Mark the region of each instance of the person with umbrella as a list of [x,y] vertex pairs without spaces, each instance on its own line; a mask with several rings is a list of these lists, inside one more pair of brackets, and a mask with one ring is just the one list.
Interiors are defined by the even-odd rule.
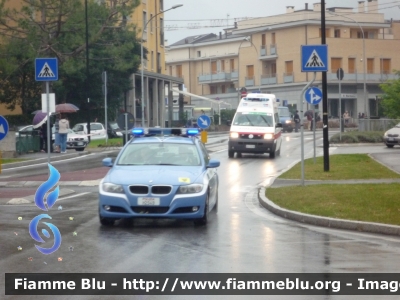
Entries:
[[58,153],[60,152],[60,148],[59,133],[59,128],[60,114],[58,114],[56,115],[55,126],[54,124],[55,130],[55,141],[54,145],[55,147],[54,152]]
[[61,153],[66,153],[66,147],[68,130],[70,127],[69,125],[69,121],[64,117],[66,116],[62,114],[60,119],[59,122],[59,131],[58,129],[59,135],[59,141],[61,149]]

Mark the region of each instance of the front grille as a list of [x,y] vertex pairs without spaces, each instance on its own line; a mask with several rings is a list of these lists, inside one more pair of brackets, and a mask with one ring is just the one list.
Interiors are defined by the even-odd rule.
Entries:
[[400,135],[398,134],[388,134],[388,137],[397,137]]
[[[257,139],[263,139],[263,135],[261,134],[256,134],[246,133],[243,133],[239,134],[239,136],[240,138],[252,140]],[[254,136],[251,138],[249,138],[249,134],[250,135]]]
[[147,206],[141,207],[143,206],[139,207],[134,206],[136,207],[131,207],[132,211],[139,214],[161,214],[166,213],[169,209],[169,207],[151,206],[145,207]]
[[164,194],[169,194],[171,192],[172,188],[171,186],[152,186],[151,191],[152,194],[159,194],[157,195]]
[[130,185],[129,188],[130,192],[134,194],[143,194],[147,195],[149,192],[149,188],[148,186],[140,185]]
[[115,212],[126,213],[128,212],[125,208],[116,206],[110,206],[110,210],[107,211],[111,212]]

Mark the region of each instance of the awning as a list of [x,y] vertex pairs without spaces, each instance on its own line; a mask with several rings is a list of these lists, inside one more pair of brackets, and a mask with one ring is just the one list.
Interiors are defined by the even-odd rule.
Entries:
[[222,102],[213,99],[202,96],[201,96],[187,92],[182,91],[177,89],[172,89],[172,91],[178,93],[182,94],[186,96],[194,97],[211,102],[219,105]]

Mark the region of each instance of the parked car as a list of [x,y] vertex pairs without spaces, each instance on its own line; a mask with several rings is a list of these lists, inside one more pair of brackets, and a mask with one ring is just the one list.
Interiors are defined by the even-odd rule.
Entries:
[[108,137],[110,138],[121,137],[124,135],[119,127],[119,125],[115,122],[111,122],[107,124],[107,129]]
[[15,133],[16,137],[20,136],[21,135],[32,135],[34,130],[36,130],[38,132],[39,132],[39,128],[35,129],[33,127],[33,125],[24,125],[22,126],[18,126]]
[[388,148],[391,148],[395,146],[396,145],[400,145],[400,123],[398,123],[398,124],[384,133],[384,142]]
[[127,143],[113,162],[112,158],[103,158],[103,165],[111,168],[99,185],[99,213],[100,223],[105,226],[113,225],[117,219],[132,218],[158,218],[189,219],[198,225],[206,225],[209,213],[218,204],[218,178],[217,169],[221,162],[211,159],[203,143],[196,137],[191,136],[200,132],[196,129],[171,129],[157,128],[149,129],[149,135],[144,134],[144,129],[132,129],[134,137]]
[[[87,135],[79,134],[78,134],[71,129],[69,129],[68,132],[67,137],[67,141],[66,148],[69,149],[74,149],[77,151],[84,151],[84,150],[88,143],[89,142],[88,139]],[[54,138],[54,129],[53,131],[53,140]]]
[[[97,140],[106,139],[107,135],[107,132],[102,123],[93,122],[91,123],[90,124],[90,139],[93,140]],[[75,133],[82,134],[86,134],[86,136],[88,131],[87,128],[87,123],[77,123],[79,124],[75,124],[75,125],[72,129]]]
[[292,119],[292,117],[288,107],[284,106],[280,106],[278,107],[279,123],[281,123],[283,127],[283,132],[292,132],[294,127],[294,122]]

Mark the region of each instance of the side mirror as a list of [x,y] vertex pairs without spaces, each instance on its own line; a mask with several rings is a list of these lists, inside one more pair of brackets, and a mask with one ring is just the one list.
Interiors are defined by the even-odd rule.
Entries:
[[212,159],[211,159],[208,164],[207,167],[208,168],[216,168],[220,166],[220,161]]
[[102,165],[108,167],[112,167],[113,165],[112,158],[104,158],[102,161]]

